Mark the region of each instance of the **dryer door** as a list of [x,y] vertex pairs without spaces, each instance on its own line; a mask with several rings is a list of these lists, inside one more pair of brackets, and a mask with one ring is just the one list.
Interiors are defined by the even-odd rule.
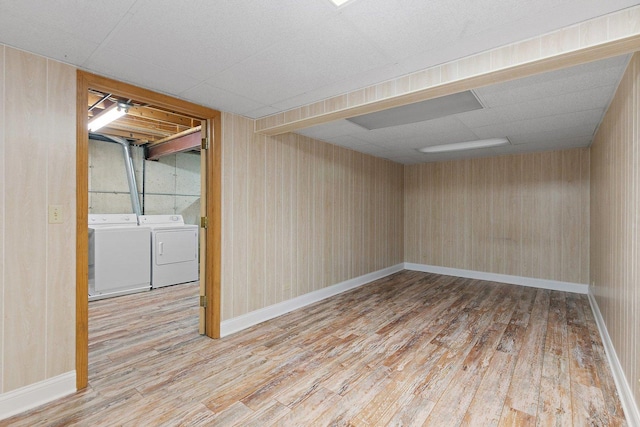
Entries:
[[163,265],[193,261],[198,259],[198,234],[197,230],[168,230],[164,231],[157,231],[155,235],[155,261],[156,265]]

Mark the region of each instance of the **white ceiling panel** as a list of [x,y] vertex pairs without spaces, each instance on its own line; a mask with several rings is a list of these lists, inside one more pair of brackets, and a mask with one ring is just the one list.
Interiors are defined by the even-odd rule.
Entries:
[[268,105],[273,98],[288,99],[304,91],[310,81],[315,81],[314,85],[321,87],[361,73],[375,67],[386,60],[376,47],[362,38],[360,34],[344,23],[338,16],[320,23],[291,40],[277,44],[210,79],[209,84],[226,88],[235,93],[250,91],[251,97]]
[[523,79],[516,80],[477,89],[475,91],[486,107],[494,107],[508,105],[582,91],[608,85],[617,84],[628,61],[628,56],[622,56],[577,66],[570,68],[537,75]]
[[557,131],[568,128],[589,128],[592,132],[600,122],[604,111],[602,108],[593,110],[574,112],[552,116],[499,124],[472,128],[473,132],[477,135],[478,139],[493,138],[491,137],[531,133],[544,129],[548,131]]
[[171,70],[167,70],[157,66],[152,66],[138,57],[126,55],[119,52],[106,49],[102,49],[102,54],[93,56],[90,60],[86,62],[85,68],[96,73],[111,77],[149,89],[153,89],[159,86],[163,87],[165,93],[173,95],[177,95],[197,84],[197,80],[184,74],[179,73]]
[[214,107],[216,109],[241,115],[245,115],[250,111],[265,108],[265,106],[251,99],[240,97],[236,94],[231,93],[217,87],[214,87],[206,83],[202,83],[181,93],[181,97],[192,100],[193,102],[201,104],[204,100],[215,99],[216,103]]
[[544,98],[540,98],[527,102],[515,103],[494,108],[473,111],[456,116],[459,121],[472,128],[496,124],[500,124],[558,115],[574,110],[584,108],[589,109],[592,105],[605,106],[610,102],[611,96],[615,89],[615,85],[607,85],[584,90],[577,92]]
[[5,31],[9,30],[4,26],[16,20],[29,24],[22,28],[19,41],[43,42],[37,31],[43,27],[57,33],[66,34],[69,39],[80,40],[97,45],[102,42],[136,2],[136,0],[87,1],[79,0],[53,1],[30,1],[0,0],[0,41],[5,42]]
[[[97,48],[99,44],[87,40],[57,27],[52,23],[46,22],[34,24],[23,17],[9,12],[5,13],[0,8],[0,42],[15,47],[64,62],[74,64],[83,63]],[[25,31],[26,27],[30,30]]]
[[509,138],[512,144],[516,145],[529,144],[533,144],[537,143],[541,144],[546,143],[549,141],[555,141],[573,139],[577,139],[590,142],[594,135],[594,131],[589,127],[577,126],[579,127],[568,127],[560,129],[551,130],[543,129],[539,129],[533,132],[525,133],[521,133],[509,135]]

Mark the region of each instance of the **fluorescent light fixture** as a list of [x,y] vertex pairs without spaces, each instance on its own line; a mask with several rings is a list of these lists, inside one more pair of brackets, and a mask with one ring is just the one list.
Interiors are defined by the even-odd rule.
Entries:
[[123,116],[128,112],[130,105],[125,103],[118,102],[105,109],[105,110],[91,119],[88,124],[88,129],[93,132],[101,128],[110,123]]
[[338,7],[346,3],[351,0],[330,0],[334,5]]
[[471,141],[430,146],[418,149],[421,153],[440,153],[458,151],[479,149],[507,145],[511,142],[506,138],[493,138],[490,139]]
[[458,93],[444,96],[384,110],[359,116],[348,118],[347,120],[367,129],[372,130],[427,121],[452,115],[484,108],[472,91],[466,91]]

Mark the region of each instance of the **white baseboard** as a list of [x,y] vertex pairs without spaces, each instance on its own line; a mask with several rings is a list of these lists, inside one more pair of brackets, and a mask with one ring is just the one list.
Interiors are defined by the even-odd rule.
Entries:
[[8,392],[0,395],[0,420],[7,418],[49,402],[74,393],[76,392],[76,371],[71,371],[43,381]]
[[593,294],[589,291],[588,296],[590,303],[601,337],[613,376],[627,422],[629,426],[640,426],[640,411],[634,399],[633,393],[619,360],[610,336],[596,300]]
[[359,287],[397,272],[403,270],[404,264],[401,263],[394,266],[363,275],[331,286],[308,293],[301,296],[235,317],[221,322],[221,337],[227,336],[260,323],[274,318],[303,307],[349,290]]
[[445,275],[497,282],[537,288],[584,294],[588,294],[588,285],[550,280],[500,274],[469,270],[419,264],[411,263],[404,263],[404,268],[408,270],[426,272]]

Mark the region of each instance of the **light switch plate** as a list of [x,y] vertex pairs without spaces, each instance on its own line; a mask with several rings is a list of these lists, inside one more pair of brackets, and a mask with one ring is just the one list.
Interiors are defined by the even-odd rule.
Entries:
[[49,223],[51,224],[64,223],[63,209],[62,205],[49,205],[48,214]]

